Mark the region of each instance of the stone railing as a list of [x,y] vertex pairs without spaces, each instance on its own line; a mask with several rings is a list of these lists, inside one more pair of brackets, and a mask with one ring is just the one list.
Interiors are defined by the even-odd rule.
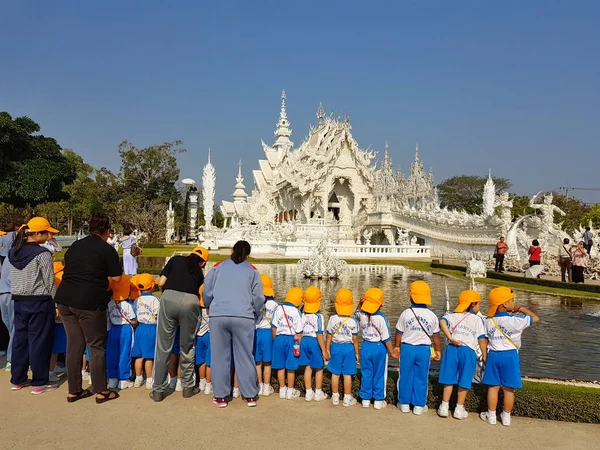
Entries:
[[[328,248],[333,252],[336,257],[343,258],[379,258],[395,259],[428,258],[432,255],[430,246],[410,246],[382,245],[328,244]],[[294,258],[295,257],[308,257],[317,246],[317,243],[293,242],[252,241],[252,255],[275,255]]]

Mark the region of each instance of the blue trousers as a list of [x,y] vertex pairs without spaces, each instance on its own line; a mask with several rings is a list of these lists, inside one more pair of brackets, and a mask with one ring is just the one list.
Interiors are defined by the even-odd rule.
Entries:
[[12,347],[12,343],[14,336],[14,302],[12,301],[12,297],[10,293],[2,293],[0,296],[0,308],[3,321],[9,333],[9,341],[7,349],[7,362],[11,363]]
[[422,407],[426,405],[428,386],[428,378],[430,362],[430,347],[427,345],[412,345],[403,343],[401,346],[400,361],[400,375],[398,381],[399,403]]
[[373,342],[363,341],[361,349],[361,383],[359,396],[363,400],[368,400],[373,399],[379,401],[385,400],[386,396],[387,368],[387,364],[388,360],[386,346],[381,342]]
[[107,374],[108,378],[115,378],[121,380],[128,380],[131,375],[131,359],[133,343],[133,331],[132,326],[128,324],[122,325],[115,325],[113,324],[107,335],[106,354],[106,360]]
[[54,336],[55,316],[55,308],[54,303],[49,296],[47,300],[21,300],[14,303],[14,334],[12,351],[11,372],[11,383],[16,385],[24,383],[27,379],[27,373],[30,366],[32,371],[32,386],[40,386],[47,385],[49,381],[49,367]]

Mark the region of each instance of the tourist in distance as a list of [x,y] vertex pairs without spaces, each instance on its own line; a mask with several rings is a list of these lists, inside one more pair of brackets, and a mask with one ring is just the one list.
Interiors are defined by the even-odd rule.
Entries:
[[[398,400],[399,409],[404,413],[409,413],[411,403],[414,415],[421,415],[429,409],[426,405],[430,362],[431,357],[437,361],[441,360],[441,341],[439,335],[439,321],[435,313],[428,308],[431,303],[431,294],[429,284],[420,280],[413,282],[410,286],[410,298],[412,306],[402,312],[396,325],[395,348],[400,350],[400,375],[398,381]],[[435,349],[434,351],[431,346],[433,342]]]
[[357,372],[357,365],[360,361],[360,356],[358,342],[358,323],[354,315],[352,291],[342,288],[336,293],[335,306],[336,314],[331,316],[328,321],[325,359],[329,359],[328,370],[331,374],[332,398],[332,405],[339,405],[339,384],[340,376],[343,376],[343,385],[344,391],[343,406],[347,407],[355,405],[357,401],[352,395],[352,378]]
[[505,242],[505,239],[502,235],[497,243],[494,254],[496,262],[495,263],[495,272],[500,272],[500,273],[504,272],[504,268],[503,264],[504,262],[505,254],[509,247]]
[[388,351],[393,358],[399,358],[399,351],[393,348],[391,331],[388,319],[380,310],[384,303],[384,292],[378,288],[370,288],[365,292],[360,301],[355,315],[362,333],[363,339],[360,353],[361,369],[361,382],[359,395],[362,400],[362,407],[369,408],[372,400],[374,400],[374,409],[382,409],[387,406],[386,397],[386,390],[388,363]]
[[[512,409],[514,404],[515,394],[514,390],[522,388],[519,352],[521,345],[521,335],[526,328],[539,321],[537,315],[522,306],[515,306],[513,289],[505,287],[498,287],[491,290],[488,296],[490,306],[484,326],[488,343],[488,355],[486,367],[482,383],[489,386],[487,399],[489,411],[480,413],[480,418],[491,425],[495,425],[497,421],[496,414],[499,391],[501,387],[504,394],[503,410],[501,414],[501,421],[504,426],[510,426]],[[514,315],[510,313],[520,313],[525,315]]]
[[53,256],[58,252],[62,251],[62,247],[55,238],[53,233],[49,233],[49,237],[48,239],[42,246],[46,248],[50,251]]
[[584,242],[580,241],[575,249],[572,253],[572,281],[575,283],[584,283],[584,271],[587,261],[588,254],[585,248]]
[[265,297],[265,302],[257,321],[255,334],[254,353],[259,386],[259,396],[270,396],[275,391],[271,385],[272,367],[273,340],[271,328],[273,314],[275,310],[279,305],[274,298],[273,282],[270,276],[266,274],[261,274],[260,276],[263,288],[263,292]]
[[8,255],[14,241],[16,234],[15,229],[15,225],[12,223],[6,223],[3,228],[0,232],[0,265],[1,267]]
[[457,306],[452,313],[445,314],[440,321],[440,328],[449,341],[442,357],[440,370],[439,383],[444,385],[442,402],[437,411],[439,417],[448,417],[449,411],[449,403],[454,385],[458,385],[457,405],[452,416],[457,419],[465,419],[469,416],[464,407],[465,402],[468,391],[471,387],[477,364],[477,346],[481,350],[484,365],[487,357],[487,344],[483,321],[479,316],[481,297],[478,292],[471,290],[466,290],[460,293]]
[[199,382],[198,389],[206,395],[209,395],[213,393],[212,381],[210,368],[211,364],[210,339],[210,321],[208,311],[204,303],[203,296],[203,290],[204,284],[200,288],[199,293],[201,312],[199,316],[199,322],[195,347],[195,364],[197,369]]
[[[304,373],[304,382],[306,390],[305,401],[322,401],[327,399],[327,395],[322,391],[324,367],[324,355],[326,352],[324,336],[324,316],[320,313],[322,296],[321,290],[315,286],[310,286],[305,290],[304,301],[303,320],[304,324],[303,329],[300,351],[300,357],[299,366],[306,367]],[[315,378],[315,388],[313,391],[312,377],[314,372]]]
[[593,246],[593,234],[591,231],[590,227],[588,226],[583,234],[583,236],[584,246],[587,253],[589,256],[591,254],[591,250]]
[[141,248],[139,247],[137,239],[131,229],[125,229],[123,233],[124,237],[118,240],[123,249],[123,263],[124,273],[127,275],[132,276],[137,274],[137,257],[141,252]]
[[[58,233],[45,218],[35,217],[20,228],[8,256],[8,261],[10,265],[11,295],[14,302],[14,333],[11,360],[11,376],[12,390],[19,390],[31,384],[33,395],[40,394],[57,389],[57,385],[49,384],[49,369],[54,334],[55,318],[58,314],[53,300],[56,292],[52,257],[49,251],[41,245],[48,239],[49,233]],[[32,381],[28,383],[27,376],[30,367],[32,372]]]
[[157,326],[157,338],[154,369],[153,389],[149,396],[157,403],[164,399],[167,387],[170,356],[176,337],[177,330],[179,327],[180,359],[179,363],[184,398],[189,398],[198,393],[199,389],[195,386],[195,342],[200,311],[199,298],[199,288],[204,282],[203,270],[209,257],[208,251],[203,247],[195,247],[188,256],[176,256],[171,258],[163,269],[158,284],[163,291]]
[[227,407],[227,399],[232,391],[231,380],[232,356],[235,363],[235,371],[241,395],[249,406],[256,406],[259,393],[256,368],[253,353],[252,355],[256,321],[264,304],[263,286],[258,272],[247,260],[252,250],[248,241],[238,241],[234,245],[231,257],[214,267],[207,275],[203,292],[204,304],[209,308],[211,357],[211,372],[215,401],[218,407]]
[[[528,250],[529,260],[529,266],[532,267],[541,264],[541,257],[542,251],[538,239],[533,239],[532,244]],[[540,275],[538,273],[537,278],[540,278]]]
[[572,280],[571,274],[572,254],[572,250],[570,245],[570,241],[568,238],[564,238],[562,244],[559,244],[558,249],[558,260],[561,272],[561,282],[567,282],[565,281],[571,282]]

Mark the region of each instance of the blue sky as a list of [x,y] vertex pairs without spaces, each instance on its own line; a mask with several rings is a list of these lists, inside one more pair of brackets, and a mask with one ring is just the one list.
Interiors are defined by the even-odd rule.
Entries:
[[[407,172],[418,142],[425,165],[433,168],[437,182],[458,174],[486,174],[490,166],[495,175],[510,178],[515,192],[529,194],[562,186],[600,188],[598,173],[600,165],[600,1],[465,1],[300,1],[119,1],[85,2],[69,0],[54,2],[38,1],[4,2],[0,26],[0,110],[32,117],[65,148],[72,148],[93,165],[119,170],[118,145],[125,138],[140,147],[181,138],[188,152],[180,157],[181,176],[199,180],[209,147],[217,173],[217,199],[230,199],[239,159],[243,159],[247,190],[253,185],[251,171],[263,155],[259,139],[272,143],[283,87],[288,94],[288,115],[293,127],[292,139],[298,146],[307,134],[321,100],[327,112],[350,115],[354,136],[362,148],[370,147],[381,152],[387,139],[394,163]],[[600,201],[600,192],[578,195],[588,202]]]

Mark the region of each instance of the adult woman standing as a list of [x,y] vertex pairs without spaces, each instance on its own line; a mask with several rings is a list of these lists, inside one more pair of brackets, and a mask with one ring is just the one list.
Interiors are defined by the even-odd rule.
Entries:
[[164,399],[168,383],[167,377],[170,354],[174,344],[177,329],[180,329],[180,354],[181,382],[183,389],[183,398],[189,398],[198,393],[199,389],[195,386],[195,341],[200,311],[199,298],[199,288],[204,282],[204,275],[202,270],[208,260],[209,255],[207,250],[202,247],[197,247],[187,256],[176,256],[169,259],[161,274],[158,284],[163,291],[160,306],[157,324],[157,338],[154,362],[153,387],[149,397],[157,403]]
[[587,253],[583,241],[580,241],[577,246],[573,253],[572,260],[572,281],[575,283],[584,283],[584,270],[587,260]]
[[134,252],[141,250],[137,242],[137,240],[131,229],[124,230],[124,237],[120,240],[123,250],[123,262],[124,274],[132,276],[137,274],[137,254]]
[[204,303],[209,310],[211,333],[210,337],[211,353],[211,374],[216,405],[220,407],[226,407],[228,398],[231,392],[231,351],[233,347],[233,358],[235,362],[236,376],[242,396],[250,406],[256,406],[258,391],[257,374],[253,354],[253,348],[256,318],[260,316],[265,301],[261,279],[258,272],[247,260],[251,250],[250,244],[245,241],[239,241],[234,245],[231,258],[214,267],[207,275],[203,292]]
[[536,265],[540,265],[541,261],[541,256],[542,250],[537,239],[534,239],[528,251],[529,257],[529,263],[530,267]]
[[14,304],[14,333],[11,366],[11,376],[12,390],[19,390],[27,385],[27,373],[30,366],[32,371],[32,394],[36,395],[57,389],[56,385],[49,385],[49,367],[52,349],[56,311],[53,299],[56,292],[52,256],[48,250],[41,246],[48,238],[48,233],[58,233],[58,230],[52,228],[45,218],[35,217],[19,230],[8,256],[8,262],[10,263],[11,293]]
[[[109,278],[116,282],[120,281],[122,274],[118,253],[106,242],[110,228],[109,217],[96,213],[90,220],[89,229],[90,235],[74,243],[65,254],[65,266],[62,281],[56,295],[56,300],[63,322],[67,337],[67,374],[69,390],[67,401],[73,402],[96,394],[96,402],[101,403],[118,398],[118,393],[107,390],[106,369],[106,348],[107,306],[110,299],[107,291],[109,287]],[[81,360],[87,344],[90,356],[89,361],[92,383],[91,391],[82,389]]]

